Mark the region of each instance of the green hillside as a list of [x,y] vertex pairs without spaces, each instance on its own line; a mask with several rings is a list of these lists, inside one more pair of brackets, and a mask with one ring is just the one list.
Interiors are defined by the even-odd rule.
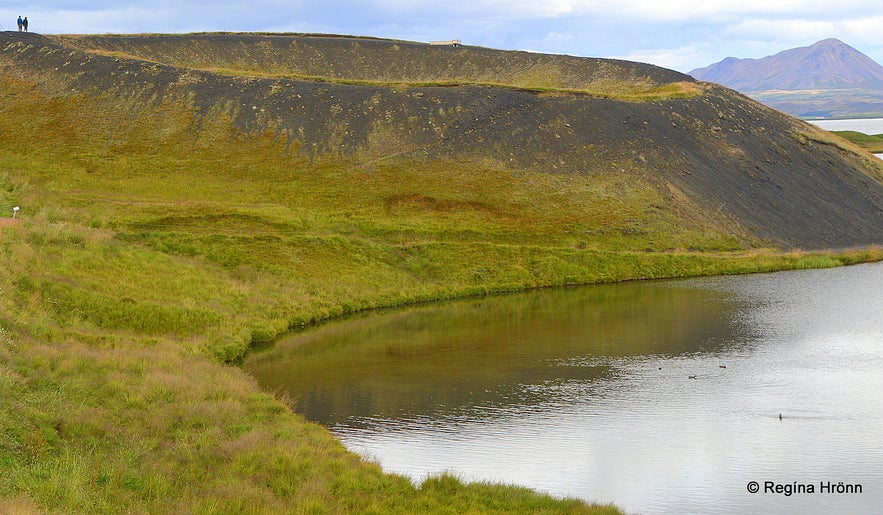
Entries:
[[[0,220],[0,512],[151,513],[361,512],[601,512],[609,509],[503,486],[463,484],[451,477],[434,478],[418,488],[347,452],[325,429],[305,421],[235,366],[250,347],[314,321],[375,307],[548,286],[837,265],[882,258],[875,245],[883,239],[883,165],[840,139],[725,90],[647,65],[466,48],[462,50],[363,38],[243,35],[55,37],[3,32],[0,49],[0,216],[17,216]],[[370,61],[388,51],[406,54],[396,74]],[[437,67],[458,61],[463,69],[448,74]],[[276,47],[306,49],[293,58]],[[501,72],[486,71],[499,58]],[[546,80],[554,67],[560,80]]]
[[854,143],[867,151],[875,153],[883,153],[883,134],[869,135],[861,132],[851,131],[831,131],[835,134],[845,139]]

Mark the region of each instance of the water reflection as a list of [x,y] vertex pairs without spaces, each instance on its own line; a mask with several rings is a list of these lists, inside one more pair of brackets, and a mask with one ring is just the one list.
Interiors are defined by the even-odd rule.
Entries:
[[718,351],[720,346],[745,339],[739,336],[748,330],[734,318],[740,302],[723,293],[666,283],[634,283],[567,289],[536,291],[524,294],[458,301],[350,319],[290,337],[278,344],[272,354],[255,356],[246,367],[272,390],[285,390],[295,401],[295,410],[324,425],[359,425],[363,419],[411,419],[423,417],[488,417],[541,409],[562,402],[560,386],[572,382],[583,384],[609,378],[617,372],[611,365],[617,358],[648,355],[669,356]]
[[[450,469],[467,479],[513,482],[557,494],[616,503],[630,511],[650,513],[872,512],[883,503],[883,404],[878,393],[883,387],[883,263],[841,269],[564,289],[454,302],[352,318],[293,335],[269,352],[253,355],[244,366],[268,389],[288,391],[298,411],[328,426],[348,447],[379,460],[385,469],[416,478]],[[791,483],[824,481],[862,483],[865,493],[851,496],[748,494],[748,481]]]

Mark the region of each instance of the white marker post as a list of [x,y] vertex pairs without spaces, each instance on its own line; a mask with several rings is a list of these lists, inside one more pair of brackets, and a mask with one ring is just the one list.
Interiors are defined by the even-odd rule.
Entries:
[[13,210],[13,214],[12,218],[15,218],[17,213],[18,212],[20,208],[17,206],[16,206],[12,208]]

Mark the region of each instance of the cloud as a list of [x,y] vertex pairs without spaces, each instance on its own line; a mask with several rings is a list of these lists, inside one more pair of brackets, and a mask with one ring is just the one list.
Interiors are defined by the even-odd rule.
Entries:
[[779,19],[775,20],[763,19],[746,19],[727,28],[725,36],[740,39],[748,39],[774,41],[789,41],[818,38],[821,34],[831,34],[836,32],[837,23],[825,20],[791,19]]
[[821,16],[832,18],[870,12],[881,9],[877,0],[845,0],[835,3],[828,1],[810,0],[713,0],[702,2],[691,0],[670,0],[663,2],[648,2],[644,0],[621,0],[617,2],[580,2],[587,4],[598,4],[591,9],[584,12],[592,12],[605,17],[630,17],[642,21],[689,22],[718,23],[722,21],[751,17],[772,18],[783,16],[791,17],[801,15],[812,17]]
[[463,2],[420,0],[411,1],[405,0],[374,0],[366,3],[375,5],[391,13],[403,13],[414,12],[433,13],[450,16],[471,17],[479,17],[483,19],[513,20],[518,19],[538,19],[553,18],[580,13],[582,4],[596,2],[583,2],[576,0],[550,0],[538,1],[516,0],[482,0]]
[[643,50],[638,49],[626,54],[614,57],[625,60],[650,63],[667,68],[684,71],[689,71],[696,68],[693,63],[700,62],[705,62],[712,63],[708,59],[712,59],[707,51],[700,47],[693,45],[689,45],[676,48],[654,49]]

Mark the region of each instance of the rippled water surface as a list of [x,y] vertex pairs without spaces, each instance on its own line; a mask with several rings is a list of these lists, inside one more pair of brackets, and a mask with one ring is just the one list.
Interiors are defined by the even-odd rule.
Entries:
[[[630,513],[875,513],[883,503],[883,263],[837,269],[560,289],[452,302],[350,318],[292,335],[268,351],[253,355],[244,366],[268,389],[288,391],[296,410],[325,425],[351,449],[379,461],[385,470],[419,479],[448,470],[465,479],[515,483],[558,495],[615,503]],[[861,485],[862,493],[842,494],[819,492],[826,482]],[[813,493],[783,494],[799,485],[812,485]],[[764,493],[765,482],[780,485],[781,493]],[[748,493],[749,482],[758,481],[762,492]]]

